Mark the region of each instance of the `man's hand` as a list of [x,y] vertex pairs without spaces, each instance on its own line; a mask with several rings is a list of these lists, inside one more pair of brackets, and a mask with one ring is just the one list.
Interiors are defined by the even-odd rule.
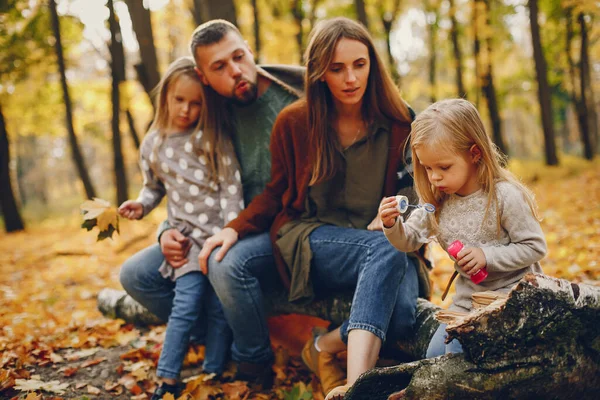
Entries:
[[161,234],[160,243],[161,250],[167,262],[174,268],[178,268],[186,264],[188,261],[186,257],[191,245],[191,241],[176,229],[168,229]]
[[461,267],[464,272],[470,276],[478,272],[482,268],[486,267],[487,263],[484,252],[481,248],[471,247],[462,249],[457,255],[457,264]]
[[231,247],[237,242],[239,237],[238,232],[231,228],[224,228],[224,229],[206,240],[198,256],[201,271],[206,275],[208,272],[208,259],[215,248],[221,246],[215,257],[216,261],[221,261]]
[[143,207],[141,203],[136,201],[131,200],[127,200],[121,204],[118,210],[119,215],[123,217],[131,220],[138,219],[142,218],[143,214]]

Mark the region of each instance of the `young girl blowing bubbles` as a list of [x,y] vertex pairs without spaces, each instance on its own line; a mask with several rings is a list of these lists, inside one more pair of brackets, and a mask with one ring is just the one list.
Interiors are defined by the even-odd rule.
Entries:
[[[471,293],[483,291],[508,291],[528,272],[542,272],[539,262],[546,254],[546,243],[540,225],[533,194],[503,167],[503,159],[485,131],[484,126],[476,109],[470,102],[462,99],[451,99],[438,102],[430,106],[416,118],[412,125],[411,149],[414,162],[415,187],[422,203],[432,203],[436,208],[435,213],[430,213],[419,207],[402,223],[395,196],[386,198],[380,206],[380,214],[386,236],[393,246],[404,252],[412,251],[434,238],[444,248],[459,239],[465,247],[457,254],[455,268],[459,275],[451,309],[468,312],[471,308]],[[427,358],[463,350],[456,339],[445,346],[446,324],[441,324],[429,344]],[[487,269],[488,277],[477,285],[469,278],[483,268]]]
[[[221,373],[224,369],[231,343],[231,332],[224,317],[221,305],[206,276],[200,272],[197,255],[205,239],[218,232],[223,225],[236,218],[243,205],[240,177],[235,156],[230,143],[223,139],[206,137],[199,128],[203,104],[203,88],[194,68],[194,63],[191,58],[184,57],[172,62],[158,86],[158,103],[153,123],[141,146],[141,165],[144,178],[144,185],[136,201],[128,200],[119,207],[119,215],[131,219],[140,219],[157,206],[166,193],[168,201],[168,223],[189,239],[190,248],[187,257],[188,262],[176,269],[164,262],[159,271],[163,278],[174,281],[175,295],[157,371],[162,384],[153,395],[152,399],[160,399],[166,393],[178,394],[177,382],[193,328],[199,324],[206,332],[206,350],[203,368],[205,373]],[[200,321],[202,311],[206,314],[206,321]]]

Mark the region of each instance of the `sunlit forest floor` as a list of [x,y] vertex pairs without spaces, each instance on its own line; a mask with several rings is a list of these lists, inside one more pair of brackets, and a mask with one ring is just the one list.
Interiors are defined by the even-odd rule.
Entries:
[[[165,216],[159,212],[142,222],[121,221],[121,234],[113,239],[96,243],[96,234],[80,229],[81,217],[75,209],[71,215],[43,221],[34,226],[30,223],[26,232],[8,235],[0,233],[0,398],[52,399],[57,398],[149,398],[155,387],[155,366],[164,334],[164,326],[148,329],[136,327],[102,317],[96,307],[96,293],[105,287],[120,288],[118,276],[121,263],[137,251],[154,242],[157,223]],[[529,185],[536,194],[549,249],[543,268],[547,274],[578,282],[600,280],[600,163],[598,159],[592,163],[577,159],[564,158],[560,167],[549,168],[537,163],[511,162],[511,169]],[[253,392],[242,382],[231,382],[229,371],[223,378],[213,379],[201,374],[202,348],[193,348],[188,354],[184,375],[188,379],[189,398],[284,399],[320,398],[318,383],[301,365],[298,354],[303,342],[308,338],[311,322],[296,316],[271,318],[273,342],[276,349],[276,386],[271,392]],[[440,295],[452,271],[452,263],[440,248],[431,250],[436,266],[431,275],[434,285],[434,302],[446,307],[451,297],[442,305]]]

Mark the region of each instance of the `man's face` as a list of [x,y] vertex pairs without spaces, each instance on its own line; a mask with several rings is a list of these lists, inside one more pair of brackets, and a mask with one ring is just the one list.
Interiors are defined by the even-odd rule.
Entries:
[[254,102],[257,97],[257,69],[251,51],[248,46],[236,32],[230,31],[219,42],[206,46],[197,47],[194,56],[198,67],[197,71],[204,84],[213,88],[217,93],[238,103],[244,105]]

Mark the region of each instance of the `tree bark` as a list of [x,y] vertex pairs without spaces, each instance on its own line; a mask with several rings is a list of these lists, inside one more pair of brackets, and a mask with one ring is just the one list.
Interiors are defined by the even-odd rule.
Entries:
[[539,275],[529,274],[513,290],[507,299],[495,302],[484,308],[475,311],[449,325],[447,330],[450,336],[459,340],[466,352],[462,354],[448,355],[387,368],[375,369],[363,374],[344,399],[386,399],[392,394],[401,391],[405,399],[497,399],[501,398],[524,399],[596,399],[600,388],[600,288]]
[[298,50],[299,60],[299,64],[301,64],[303,59],[303,54],[304,50],[303,39],[304,35],[303,26],[303,22],[305,15],[303,8],[303,0],[292,0],[291,7],[291,11],[297,28],[297,32],[295,36]]
[[252,5],[253,9],[253,28],[255,43],[255,61],[260,62],[261,43],[260,32],[260,25],[259,12],[258,7],[257,0],[251,0]]
[[395,60],[392,54],[391,49],[390,37],[393,24],[396,20],[400,10],[400,0],[394,0],[392,11],[388,11],[385,6],[385,2],[381,0],[377,4],[379,11],[379,15],[385,34],[386,45],[389,68],[393,79],[399,84],[400,76],[398,72]]
[[141,62],[135,66],[139,82],[141,83],[151,102],[154,106],[152,91],[158,84],[160,80],[156,50],[154,43],[150,10],[144,7],[143,2],[138,0],[126,0],[127,5],[131,16],[132,24],[138,43],[140,52]]
[[213,19],[223,19],[228,21],[237,26],[236,8],[233,0],[193,0],[194,8],[194,19],[198,25]]
[[539,23],[538,20],[538,0],[528,0],[528,4],[530,12],[530,22],[534,57],[538,88],[538,96],[540,107],[544,137],[546,165],[558,165],[558,161],[552,117],[551,94],[547,78],[547,66],[541,43]]
[[499,113],[497,96],[493,78],[494,75],[493,70],[492,53],[493,55],[491,28],[490,14],[491,16],[490,0],[484,0],[486,21],[486,33],[487,67],[483,77],[482,85],[482,89],[485,96],[492,127],[492,136],[495,143],[503,154],[508,154],[508,150],[502,135],[501,122],[501,118]]
[[369,25],[368,18],[366,11],[365,2],[364,0],[354,0],[355,7],[357,15],[357,19],[365,28],[369,29]]
[[455,77],[458,97],[467,98],[467,94],[463,82],[463,66],[462,53],[459,42],[459,25],[456,16],[456,8],[454,0],[449,0],[449,15],[451,23],[450,33],[451,37],[453,53],[455,65]]
[[425,4],[425,10],[427,14],[431,13],[434,17],[433,21],[428,24],[429,36],[429,80],[430,100],[431,104],[437,101],[436,90],[437,82],[436,78],[437,72],[436,68],[437,62],[437,36],[439,16],[439,6],[436,0],[428,0]]
[[589,130],[588,138],[589,142],[590,150],[586,151],[585,156],[589,160],[593,159],[598,139],[598,131],[593,88],[591,76],[589,57],[589,42],[584,13],[580,12],[578,16],[578,21],[580,29],[581,42],[580,47],[580,83],[581,103],[583,116],[586,120],[586,124]]
[[483,6],[482,0],[472,0],[473,34],[473,52],[474,64],[475,86],[475,104],[476,108],[479,108],[480,102],[480,91],[482,90],[481,75],[481,52],[480,29],[481,9]]
[[137,149],[139,150],[140,146],[140,139],[137,130],[135,126],[135,122],[133,118],[132,114],[128,108],[126,111],[126,116],[128,123],[130,133],[133,141],[136,148]]
[[49,5],[52,22],[52,26],[55,38],[55,48],[59,70],[63,96],[63,101],[65,105],[66,117],[66,122],[68,137],[73,159],[80,178],[84,187],[87,198],[91,198],[96,197],[95,190],[93,186],[87,170],[74,128],[73,123],[72,107],[66,77],[66,70],[63,53],[60,30],[60,22],[56,8],[56,0],[50,0]]
[[113,135],[112,139],[113,149],[113,156],[116,192],[116,204],[121,204],[128,199],[128,188],[121,141],[122,142],[119,123],[120,119],[120,99],[119,86],[121,82],[125,80],[125,65],[123,45],[121,39],[121,31],[114,10],[113,0],[108,0],[109,16],[109,27],[111,34],[111,40],[109,46],[111,57],[111,71],[112,77],[111,90],[112,112],[111,126]]
[[24,229],[23,221],[20,215],[11,182],[10,167],[10,149],[7,129],[2,109],[2,105],[0,103],[0,211],[4,220],[5,230],[7,233],[19,231]]

